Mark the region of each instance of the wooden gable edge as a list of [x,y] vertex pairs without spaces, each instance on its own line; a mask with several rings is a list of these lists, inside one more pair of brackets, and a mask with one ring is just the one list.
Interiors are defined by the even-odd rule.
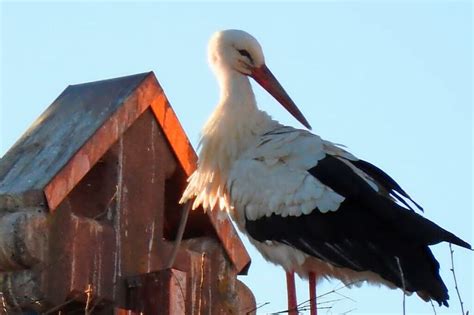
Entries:
[[[161,127],[176,157],[188,176],[193,172],[197,165],[197,156],[153,72],[150,72],[131,94],[126,98],[117,110],[89,139],[73,156],[70,160],[53,178],[44,188],[44,193],[50,211],[54,211],[72,190],[97,162],[147,108],[151,108],[154,115]],[[242,242],[228,216],[217,211],[208,211],[207,214],[219,238],[236,269],[240,274],[245,274],[250,264],[250,258]]]

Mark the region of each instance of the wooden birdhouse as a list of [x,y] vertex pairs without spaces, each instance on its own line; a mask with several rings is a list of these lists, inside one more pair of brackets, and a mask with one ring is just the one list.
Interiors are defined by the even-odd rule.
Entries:
[[250,263],[249,256],[226,214],[215,211],[204,213],[200,208],[191,212],[174,264],[168,268],[183,208],[178,202],[188,177],[196,166],[196,155],[154,75],[150,72],[108,80],[69,86],[63,92],[4,156],[0,163],[0,313],[17,314],[24,312],[56,314],[246,314],[256,309],[252,292],[237,279],[237,275],[245,274]]

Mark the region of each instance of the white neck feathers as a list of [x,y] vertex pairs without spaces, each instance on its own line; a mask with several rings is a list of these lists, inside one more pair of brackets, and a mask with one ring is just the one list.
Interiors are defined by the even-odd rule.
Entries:
[[218,201],[221,209],[230,207],[226,193],[226,185],[227,177],[233,162],[250,146],[255,143],[257,137],[278,124],[277,122],[272,120],[269,115],[257,108],[255,98],[248,77],[236,71],[218,71],[218,76],[221,87],[221,100],[202,130],[198,168],[189,179],[189,183],[183,196],[182,201],[195,197],[194,208],[202,204],[205,209],[213,208]]

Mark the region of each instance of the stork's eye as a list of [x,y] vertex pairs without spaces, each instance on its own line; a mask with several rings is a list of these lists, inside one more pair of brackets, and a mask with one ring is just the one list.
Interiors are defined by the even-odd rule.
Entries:
[[253,59],[248,51],[244,49],[241,49],[237,51],[241,54],[241,55],[247,57],[253,64]]

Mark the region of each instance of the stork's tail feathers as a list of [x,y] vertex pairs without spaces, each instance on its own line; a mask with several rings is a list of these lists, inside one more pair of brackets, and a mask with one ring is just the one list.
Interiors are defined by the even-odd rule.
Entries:
[[444,240],[445,241],[449,243],[451,243],[467,249],[472,250],[472,249],[471,245],[458,237],[452,233],[445,230],[444,231],[446,232],[446,236]]
[[[407,216],[407,220],[403,220],[404,224],[403,231],[418,244],[419,248],[411,251],[403,251],[400,261],[401,265],[404,270],[407,281],[407,289],[418,294],[423,300],[427,301],[431,300],[435,301],[440,305],[449,306],[447,301],[449,300],[448,290],[439,274],[439,265],[428,246],[444,242],[451,243],[471,250],[471,245],[455,235],[416,213],[411,211],[403,210],[398,212],[402,216]],[[401,278],[396,280],[397,285],[402,288]]]
[[[414,251],[405,252],[404,256],[400,256],[398,268],[402,270],[399,276],[400,278],[396,280],[398,286],[402,289],[404,284],[407,291],[415,292],[425,301],[434,300],[440,305],[449,306],[448,301],[449,299],[448,290],[439,274],[439,264],[428,247]],[[400,279],[403,274],[404,280]]]
[[419,244],[428,245],[432,245],[444,242],[451,243],[468,249],[472,249],[471,245],[457,236],[415,212],[407,210],[397,204],[392,202],[387,199],[380,196],[376,196],[370,200],[377,209],[383,209],[383,211],[379,211],[378,214],[394,222],[403,222],[403,225],[399,226],[400,233],[409,239],[414,240]]
[[422,220],[424,224],[420,225],[420,229],[426,228],[425,234],[426,240],[426,245],[433,245],[438,243],[445,242],[451,243],[467,249],[472,249],[471,245],[457,236],[425,218],[416,214],[412,212]]

